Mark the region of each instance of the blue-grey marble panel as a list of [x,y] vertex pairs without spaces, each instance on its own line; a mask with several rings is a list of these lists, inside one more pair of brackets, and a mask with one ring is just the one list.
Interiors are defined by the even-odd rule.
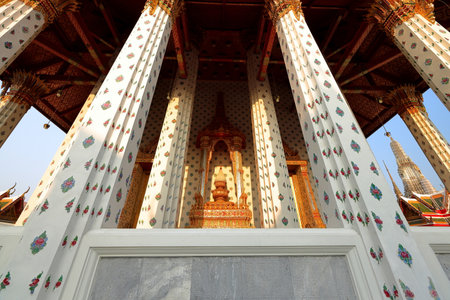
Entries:
[[126,300],[124,299],[212,299],[299,299],[303,300],[324,299],[357,299],[349,269],[345,256],[238,256],[234,257],[148,257],[102,258],[98,265],[89,299]]
[[103,258],[99,261],[95,275],[89,299],[102,300],[110,300],[114,299],[129,300],[137,298],[140,285],[140,280],[143,258],[127,257],[114,258]]
[[437,257],[441,265],[449,280],[450,280],[450,254],[446,254],[448,253],[444,254],[436,254]]
[[189,299],[191,286],[191,272],[192,258],[190,257],[152,257],[143,259],[142,272],[140,282],[140,286],[137,299],[143,299],[141,300],[152,299]]

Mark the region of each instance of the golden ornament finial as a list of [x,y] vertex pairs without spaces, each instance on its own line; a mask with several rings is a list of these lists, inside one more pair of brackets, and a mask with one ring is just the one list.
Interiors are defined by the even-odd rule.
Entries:
[[16,190],[15,188],[17,184],[16,182],[12,187],[8,189],[7,193],[10,195],[14,194]]
[[179,13],[181,8],[181,2],[183,1],[177,0],[147,0],[144,6],[143,12],[149,9],[150,16],[151,15],[153,15],[156,10],[158,6],[171,16],[174,17],[178,16]]
[[292,10],[298,21],[303,12],[301,6],[301,0],[266,0],[266,4],[265,6],[268,13],[274,25],[276,25],[279,19],[285,15]]

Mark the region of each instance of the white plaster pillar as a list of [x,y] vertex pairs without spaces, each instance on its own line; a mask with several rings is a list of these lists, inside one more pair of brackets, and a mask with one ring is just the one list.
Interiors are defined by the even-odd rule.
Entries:
[[[32,212],[35,207],[41,204],[42,200],[46,198],[46,195],[53,181],[55,176],[60,168],[66,168],[68,164],[64,164],[67,160],[66,156],[69,153],[66,151],[72,144],[74,136],[82,125],[84,120],[85,122],[89,122],[89,120],[85,120],[84,118],[96,95],[105,77],[102,75],[94,87],[89,95],[71,127],[67,133],[63,141],[57,150],[50,164],[43,175],[38,185],[27,202],[27,204],[16,222],[16,226],[22,226]],[[91,118],[90,122],[93,122]]]
[[0,7],[0,75],[28,45],[42,30],[44,27],[45,21],[45,17],[41,12],[19,0],[13,0]]
[[248,65],[247,65],[251,107],[252,122],[255,156],[259,181],[259,186],[261,202],[261,224],[263,228],[300,228],[295,201],[292,192],[287,165],[274,105],[272,97],[270,85],[267,78],[263,81],[258,81],[257,76],[259,68],[260,56],[254,54],[250,50],[247,57]]
[[175,228],[178,217],[182,185],[184,173],[184,160],[187,149],[195,92],[197,78],[198,60],[198,56],[196,51],[186,52],[186,59],[187,79],[176,77],[163,124],[151,171],[138,222],[137,228]]
[[450,110],[450,32],[436,22],[432,23],[426,20],[423,16],[416,14],[415,16],[395,28],[393,35],[395,43],[422,77],[433,90],[445,106]]
[[404,1],[382,0],[376,0],[372,7],[370,15],[377,21],[398,47],[422,77],[433,90],[445,106],[450,110],[450,35],[449,31],[435,21],[433,1],[426,0]]
[[[105,227],[116,227],[130,182],[130,178],[160,70],[171,29],[170,8],[172,3],[165,3],[170,7],[164,10],[158,6],[154,7],[151,15],[148,8],[144,10],[107,76],[85,117],[86,121],[77,131],[67,152],[66,167],[58,170],[46,196],[42,203],[30,216],[24,227],[23,236],[12,259],[0,272],[4,277],[9,276],[9,285],[1,291],[0,297],[6,299],[59,299],[61,292],[65,285],[78,245],[84,234],[90,230]],[[32,283],[36,283],[34,290],[30,289]]]
[[[308,149],[308,153],[319,194],[324,219],[328,227],[340,227],[351,228],[358,232],[372,264],[365,272],[375,272],[380,294],[373,297],[380,299],[384,298],[383,293],[393,295],[396,290],[401,298],[406,298],[411,291],[417,299],[431,299],[429,288],[431,282],[435,282],[427,264],[413,238],[406,220],[402,217],[395,217],[402,214],[394,195],[377,162],[350,108],[329,69],[305,21],[300,7],[281,7],[272,2],[271,13],[277,24],[277,31],[285,62],[303,134]],[[450,297],[445,294],[449,287],[437,286],[441,298]]]

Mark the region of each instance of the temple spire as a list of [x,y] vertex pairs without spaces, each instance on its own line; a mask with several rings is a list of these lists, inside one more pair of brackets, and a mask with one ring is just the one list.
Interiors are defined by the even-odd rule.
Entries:
[[413,192],[420,194],[431,194],[436,193],[435,189],[429,181],[422,173],[418,167],[411,159],[406,153],[400,143],[394,139],[392,137],[390,133],[385,133],[391,140],[390,145],[393,152],[395,156],[398,167],[398,173],[403,182],[404,186],[404,193],[406,197],[411,197]]
[[395,194],[396,195],[398,200],[399,200],[402,195],[401,191],[400,190],[396,184],[387,166],[383,160],[383,163],[388,173],[388,174],[393,186]]

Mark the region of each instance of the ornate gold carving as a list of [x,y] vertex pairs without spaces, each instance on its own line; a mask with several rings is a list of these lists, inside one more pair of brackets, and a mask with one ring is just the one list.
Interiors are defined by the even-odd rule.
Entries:
[[147,0],[142,11],[142,12],[146,12],[144,11],[149,10],[149,14],[152,15],[153,15],[158,5],[159,0]]
[[416,13],[421,15],[430,22],[435,24],[434,4],[433,5],[434,0],[419,0],[417,4],[416,5]]
[[0,0],[0,6],[3,6],[7,4],[13,0]]
[[394,28],[413,17],[414,15],[419,14],[426,18],[429,22],[434,23],[435,21],[433,0],[375,0],[375,1],[370,8],[367,18],[372,21],[376,21],[386,32],[393,34]]
[[158,136],[150,141],[147,145],[141,144],[141,147],[138,152],[137,155],[131,178],[131,182],[128,194],[120,216],[118,228],[135,228],[137,223],[140,211],[146,190],[149,176],[152,166],[159,138]]
[[288,13],[288,12],[292,10],[298,21],[303,12],[301,6],[301,0],[266,0],[266,4],[265,6],[269,16],[272,20],[273,24],[277,24],[278,20]]
[[207,148],[211,145],[215,145],[218,141],[222,140],[230,149],[236,151],[245,148],[245,135],[237,129],[233,127],[226,117],[223,99],[223,93],[219,93],[217,102],[216,107],[216,112],[215,116],[210,124],[199,133],[197,137],[197,147],[202,148]]
[[[252,213],[247,204],[247,196],[244,190],[242,171],[242,158],[241,151],[245,146],[245,135],[231,125],[226,116],[225,111],[223,97],[223,93],[219,93],[216,105],[216,114],[211,123],[198,134],[197,139],[197,147],[202,149],[203,154],[206,159],[201,161],[200,171],[201,177],[199,190],[202,192],[195,194],[195,203],[191,208],[189,215],[191,227],[198,228],[247,228],[251,227]],[[209,198],[206,194],[206,186],[209,181],[207,175],[209,172],[210,163],[215,146],[220,141],[225,143],[229,151],[233,169],[233,175],[238,189],[241,195],[236,195],[239,199],[237,204],[229,201],[228,194],[229,192],[226,187],[226,181],[221,168],[219,173],[214,183],[216,188],[212,193],[215,202],[204,202],[203,196]]]
[[43,81],[39,79],[39,77],[28,72],[20,70],[15,70],[10,78],[11,86],[7,94],[4,98],[8,97],[9,101],[11,101],[22,104],[22,103],[26,103],[31,106],[45,93],[48,92],[48,88]]
[[77,0],[53,0],[55,1],[47,0],[19,0],[27,5],[40,12],[43,14],[48,24],[51,23],[63,13],[66,11],[78,11],[80,4]]
[[159,140],[159,137],[157,137],[153,139],[146,145],[141,145],[141,149],[138,152],[136,160],[137,163],[153,163],[154,156],[155,156]]
[[313,191],[309,180],[308,169],[308,162],[300,159],[297,151],[289,147],[289,145],[283,141],[282,142],[284,151],[289,172],[293,185],[293,190],[296,202],[298,214],[302,228],[325,228],[325,227],[319,213]]
[[10,197],[11,195],[15,193],[16,189],[15,188],[17,183],[15,183],[12,187],[5,191],[1,194],[0,195],[0,200],[6,197]]
[[385,100],[388,104],[395,106],[399,115],[411,109],[417,109],[426,112],[423,103],[423,97],[421,93],[417,91],[413,85],[402,85],[390,92],[388,96]]
[[132,174],[132,178],[129,191],[124,205],[119,219],[118,228],[135,228],[135,220],[139,213],[143,198],[143,194],[142,190],[143,188],[145,194],[146,185],[144,181],[145,174],[143,169],[139,163],[136,163],[133,170]]
[[300,159],[299,154],[298,156],[298,151],[295,150],[289,147],[289,146],[283,139],[282,142],[283,148],[285,155],[287,161],[293,160],[291,161],[299,161]]
[[162,9],[168,14],[175,18],[178,16],[182,8],[182,1],[178,0],[147,0],[144,6],[143,12],[147,10],[148,8],[150,15],[153,15],[156,10],[158,6]]
[[244,193],[242,194],[239,205],[229,201],[226,179],[221,168],[214,183],[216,189],[212,191],[214,201],[204,203],[200,194],[195,194],[195,204],[193,205],[189,214],[191,228],[250,228],[252,213],[249,208],[246,200],[248,196]]

